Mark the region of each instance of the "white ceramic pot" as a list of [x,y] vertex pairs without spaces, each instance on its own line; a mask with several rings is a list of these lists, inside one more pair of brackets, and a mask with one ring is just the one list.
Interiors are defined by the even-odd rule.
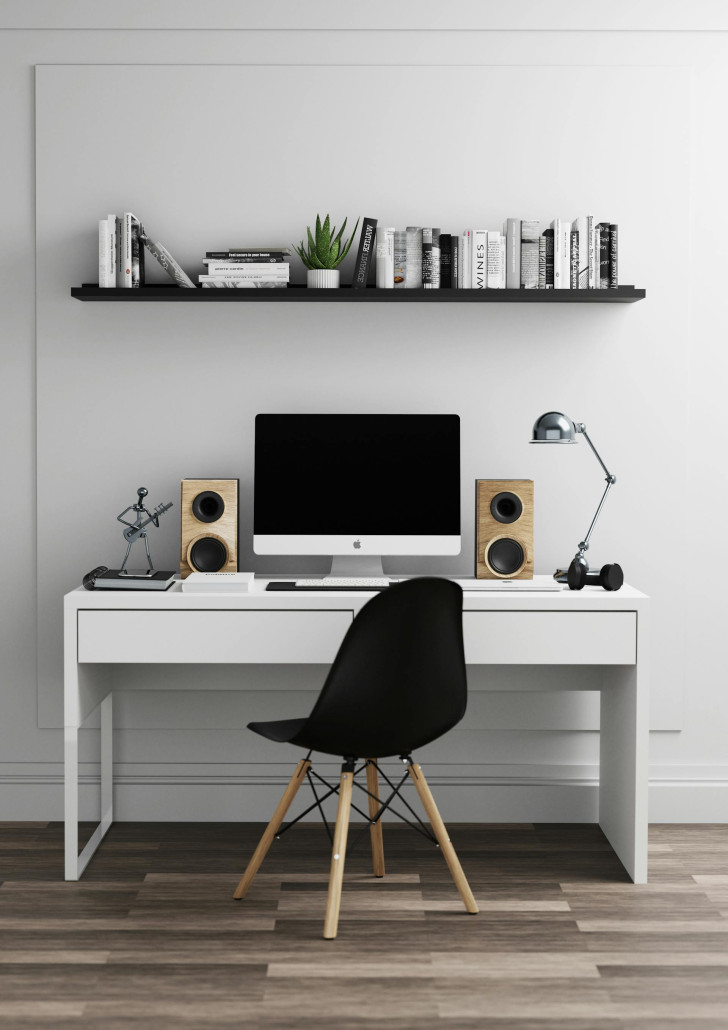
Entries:
[[307,286],[309,289],[314,288],[339,288],[339,278],[340,276],[339,269],[313,269],[307,271]]

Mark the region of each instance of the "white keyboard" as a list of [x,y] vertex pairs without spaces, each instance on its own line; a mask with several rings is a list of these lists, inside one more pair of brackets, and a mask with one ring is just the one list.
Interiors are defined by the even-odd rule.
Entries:
[[337,577],[330,576],[320,579],[303,579],[294,581],[297,589],[330,587],[331,588],[344,590],[348,587],[357,589],[368,588],[381,588],[390,586],[393,580],[386,577]]

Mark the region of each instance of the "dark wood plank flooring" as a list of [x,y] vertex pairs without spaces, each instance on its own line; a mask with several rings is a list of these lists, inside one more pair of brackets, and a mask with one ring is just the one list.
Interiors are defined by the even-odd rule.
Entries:
[[598,828],[590,825],[491,825],[450,827],[452,837],[481,909],[480,916],[466,915],[439,851],[406,827],[385,825],[386,878],[371,877],[367,838],[348,859],[338,939],[321,939],[330,851],[323,829],[306,825],[293,830],[274,845],[246,900],[234,903],[231,894],[263,827],[256,824],[115,824],[79,883],[63,883],[63,824],[0,824],[0,1026],[12,1028],[243,1028],[253,1030],[419,1030],[695,1030],[728,1028],[728,826],[652,826],[650,833],[650,883],[633,886]]

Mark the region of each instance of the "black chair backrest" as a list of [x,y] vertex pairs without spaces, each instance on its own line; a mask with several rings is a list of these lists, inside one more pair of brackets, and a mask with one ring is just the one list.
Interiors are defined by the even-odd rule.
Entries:
[[365,605],[346,634],[320,694],[300,736],[307,747],[330,754],[360,757],[383,757],[408,753],[439,737],[462,719],[468,702],[463,643],[462,588],[447,579],[417,578],[389,587]]

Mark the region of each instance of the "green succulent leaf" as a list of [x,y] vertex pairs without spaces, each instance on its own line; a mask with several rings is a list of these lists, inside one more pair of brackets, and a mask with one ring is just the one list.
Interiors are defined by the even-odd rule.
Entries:
[[327,262],[328,262],[331,242],[331,232],[330,217],[327,213],[322,227],[320,218],[317,214],[316,231],[316,253],[319,259],[328,267]]
[[309,260],[307,255],[304,249],[303,241],[301,241],[300,246],[293,245],[296,252],[299,256],[302,262],[307,269],[312,267]]

